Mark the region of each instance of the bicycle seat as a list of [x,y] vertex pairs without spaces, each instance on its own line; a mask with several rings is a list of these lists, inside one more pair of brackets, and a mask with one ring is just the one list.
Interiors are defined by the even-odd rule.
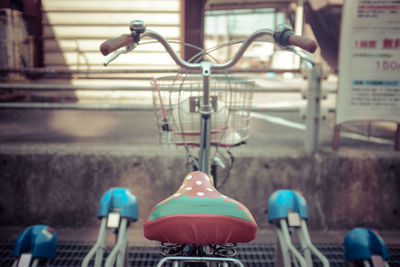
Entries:
[[149,213],[144,222],[144,234],[147,239],[176,244],[217,244],[221,245],[229,243],[242,243],[251,241],[256,237],[257,225],[249,210],[242,204],[237,201],[226,196],[217,191],[208,175],[199,171],[188,173],[179,189],[171,196],[157,204]]

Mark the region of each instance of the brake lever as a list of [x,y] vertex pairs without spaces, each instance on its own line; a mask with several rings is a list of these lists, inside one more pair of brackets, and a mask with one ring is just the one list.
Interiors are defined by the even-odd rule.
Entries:
[[127,46],[123,49],[117,51],[112,54],[103,64],[105,66],[107,66],[114,60],[119,56],[122,54],[128,53],[134,49],[134,48],[139,44],[135,42],[130,45]]
[[315,61],[306,53],[302,50],[289,46],[282,47],[289,51],[294,53],[299,56],[303,59],[305,60],[314,66],[316,65]]

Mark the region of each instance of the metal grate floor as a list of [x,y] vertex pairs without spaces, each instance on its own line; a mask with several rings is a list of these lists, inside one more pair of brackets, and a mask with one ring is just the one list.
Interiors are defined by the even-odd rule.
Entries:
[[[247,244],[242,244],[238,245],[236,258],[242,261],[245,266],[260,267],[274,266],[274,244],[260,243],[251,243]],[[83,259],[90,249],[93,244],[89,243],[75,242],[59,242],[57,249],[57,258],[50,262],[50,266],[57,267],[66,266],[71,267],[80,266]],[[146,266],[155,266],[161,256],[159,247],[149,246],[130,246],[128,258],[129,266],[139,267]],[[316,244],[317,248],[327,257],[332,267],[339,266],[351,266],[344,261],[344,247],[334,244]],[[0,266],[11,266],[14,260],[12,257],[13,242],[0,242]],[[388,263],[391,267],[400,266],[400,245],[389,246],[390,259]],[[323,266],[318,260],[314,259],[315,266]]]

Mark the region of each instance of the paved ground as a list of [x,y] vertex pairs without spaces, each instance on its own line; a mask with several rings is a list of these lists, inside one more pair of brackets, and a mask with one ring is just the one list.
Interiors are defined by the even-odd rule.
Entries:
[[[2,109],[0,113],[0,142],[15,145],[26,143],[47,144],[67,143],[72,144],[121,145],[125,146],[139,144],[158,145],[157,131],[153,111],[108,111],[66,110],[10,110]],[[263,146],[267,149],[271,149],[276,145],[303,148],[305,136],[304,123],[298,112],[276,112],[262,113],[256,112],[251,120],[250,137],[246,149]],[[380,123],[376,122],[371,125],[364,123],[353,124],[343,127],[340,144],[344,147],[358,147],[384,149],[393,149],[396,127],[395,123]],[[320,130],[320,146],[331,146],[334,121],[333,114],[329,114],[326,120],[322,122]]]

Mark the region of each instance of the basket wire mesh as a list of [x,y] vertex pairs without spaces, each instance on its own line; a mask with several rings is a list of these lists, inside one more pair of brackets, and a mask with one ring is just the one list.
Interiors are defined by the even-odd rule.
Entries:
[[[203,81],[201,75],[187,74],[188,75],[167,76],[152,80],[153,92],[153,101],[157,126],[161,144],[168,146],[174,145],[200,146],[201,122],[201,116],[199,109],[203,93]],[[245,142],[249,137],[249,131],[250,113],[252,101],[254,82],[244,79],[222,75],[210,76],[210,102],[213,109],[211,116],[211,145],[216,146],[229,147],[236,146]]]

